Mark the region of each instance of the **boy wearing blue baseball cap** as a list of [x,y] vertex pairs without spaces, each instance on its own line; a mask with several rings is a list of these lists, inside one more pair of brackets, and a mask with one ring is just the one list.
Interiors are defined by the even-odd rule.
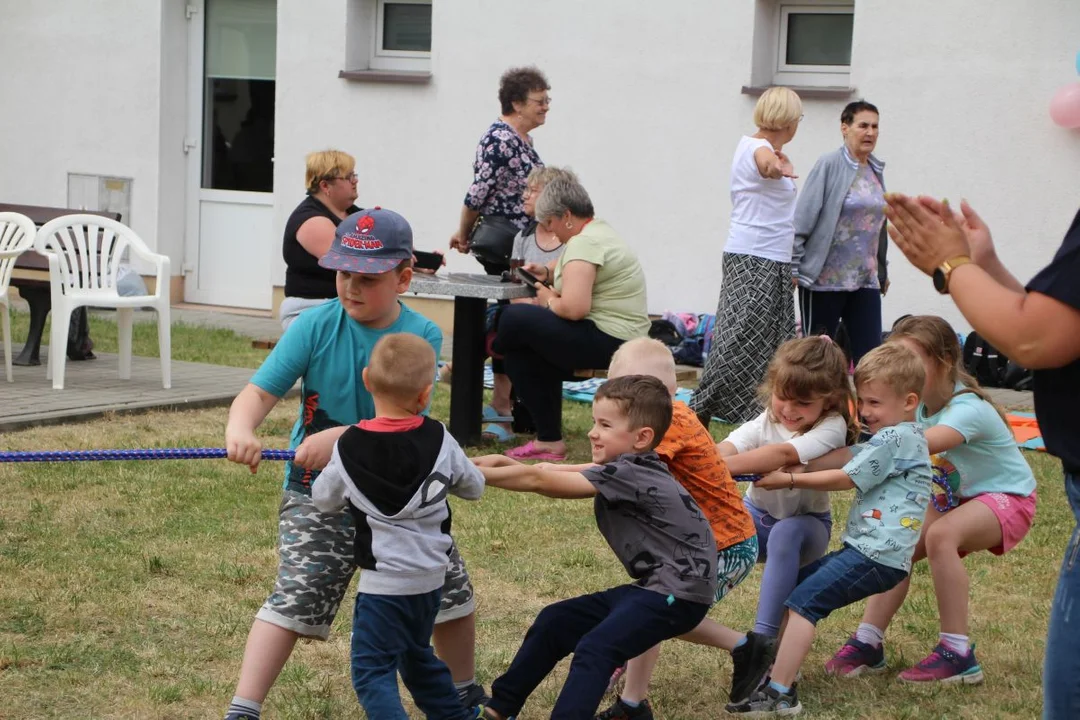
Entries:
[[[356,569],[354,561],[354,523],[349,511],[326,513],[318,511],[311,498],[311,485],[328,458],[315,458],[300,445],[309,437],[324,430],[347,427],[375,416],[374,401],[359,379],[375,345],[385,334],[408,333],[423,337],[439,355],[443,335],[434,323],[403,305],[397,297],[408,289],[412,276],[412,231],[407,221],[397,213],[377,207],[348,216],[340,223],[329,252],[319,260],[320,266],[336,271],[337,300],[300,313],[230,408],[225,440],[229,459],[257,470],[263,447],[254,430],[297,380],[301,381],[300,413],[291,434],[290,448],[298,450],[297,461],[286,463],[283,499],[279,511],[279,567],[275,588],[257,615],[247,640],[240,678],[225,720],[259,720],[261,705],[300,637],[324,640]],[[447,661],[464,705],[473,706],[487,698],[474,679],[474,593],[463,561],[452,543],[434,637],[439,656]]]

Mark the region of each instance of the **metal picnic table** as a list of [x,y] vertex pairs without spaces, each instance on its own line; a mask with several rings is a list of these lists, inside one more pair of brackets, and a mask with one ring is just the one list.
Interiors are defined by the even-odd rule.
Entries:
[[489,300],[507,300],[534,296],[536,291],[524,284],[504,282],[497,276],[462,273],[448,273],[444,275],[414,274],[409,291],[413,293],[454,298],[453,361],[449,431],[462,446],[477,443],[481,440],[483,395],[483,371],[485,360],[485,329],[486,311]]

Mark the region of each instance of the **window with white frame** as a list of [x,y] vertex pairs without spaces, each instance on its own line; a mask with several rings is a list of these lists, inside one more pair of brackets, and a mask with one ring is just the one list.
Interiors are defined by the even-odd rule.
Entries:
[[374,33],[371,44],[370,68],[376,70],[394,70],[417,71],[430,70],[432,30],[432,0],[376,0],[376,17],[373,26]]
[[784,85],[798,87],[847,87],[850,79],[854,18],[854,0],[757,0],[757,20],[760,24],[755,35],[754,85]]

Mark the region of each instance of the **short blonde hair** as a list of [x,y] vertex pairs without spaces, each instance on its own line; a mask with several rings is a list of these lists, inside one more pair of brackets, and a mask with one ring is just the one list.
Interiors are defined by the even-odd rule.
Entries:
[[406,400],[417,396],[434,383],[436,360],[433,347],[421,337],[408,333],[397,333],[384,336],[374,346],[367,368],[367,383],[372,396],[382,395],[397,399]]
[[677,388],[676,369],[673,354],[669,348],[656,339],[641,337],[624,342],[613,355],[609,366],[608,377],[612,379],[629,375],[644,375],[654,377],[660,380],[673,396]]
[[925,369],[921,360],[914,351],[899,343],[887,343],[872,350],[861,358],[855,370],[854,379],[856,391],[865,384],[871,382],[880,382],[886,385],[900,397],[912,393],[921,398],[925,380]]
[[353,172],[355,168],[355,158],[349,154],[339,150],[327,150],[309,153],[306,157],[306,166],[305,179],[307,194],[312,195],[318,192],[320,181],[345,177]]
[[789,88],[780,86],[769,87],[760,97],[754,109],[753,120],[758,128],[764,130],[782,130],[796,124],[801,118],[803,112],[801,100],[797,94]]
[[561,168],[554,166],[539,166],[533,168],[527,176],[526,183],[528,187],[533,188],[546,185],[556,178],[565,178],[578,183],[578,178],[574,172],[567,168]]

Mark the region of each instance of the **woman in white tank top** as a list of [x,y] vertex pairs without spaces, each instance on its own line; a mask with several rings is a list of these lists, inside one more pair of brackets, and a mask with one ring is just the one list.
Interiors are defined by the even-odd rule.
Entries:
[[762,412],[756,391],[763,379],[768,364],[779,345],[794,335],[794,285],[791,267],[796,192],[794,167],[781,148],[794,137],[802,116],[802,104],[796,92],[780,86],[766,90],[757,102],[753,119],[759,130],[752,136],[742,136],[735,151],[731,172],[731,222],[723,257],[723,276],[714,339],[698,389],[690,404],[706,426],[713,416],[732,422],[746,422]]

